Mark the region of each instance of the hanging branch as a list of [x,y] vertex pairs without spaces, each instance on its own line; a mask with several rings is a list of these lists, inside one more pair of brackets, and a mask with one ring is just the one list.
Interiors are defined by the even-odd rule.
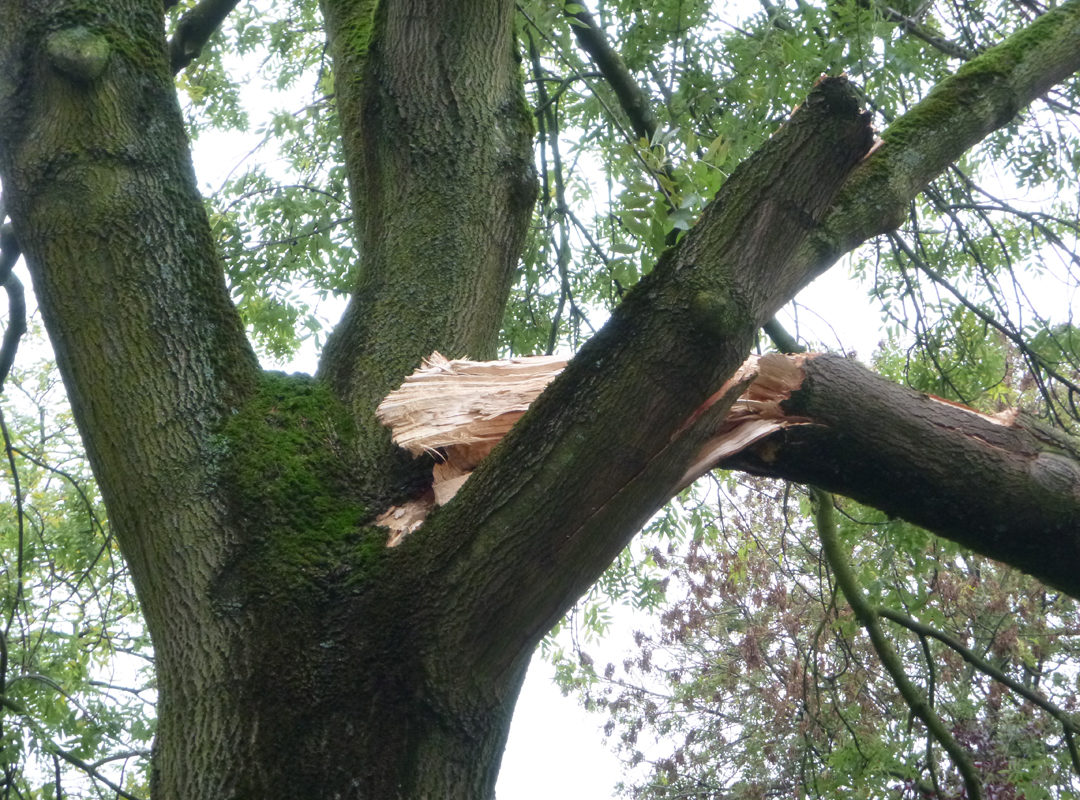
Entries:
[[866,631],[882,665],[890,675],[896,687],[913,714],[922,720],[928,731],[944,748],[961,774],[968,798],[978,800],[982,798],[981,786],[970,756],[956,741],[934,710],[910,680],[898,655],[885,636],[879,623],[880,612],[868,603],[847,560],[839,540],[833,510],[833,497],[830,493],[812,488],[811,493],[815,503],[814,513],[817,530],[822,543],[822,551],[840,589],[856,617]]
[[22,253],[11,224],[4,224],[0,229],[0,282],[8,296],[9,306],[9,320],[0,345],[0,393],[12,368],[20,340],[27,330],[25,297],[22,284],[13,272],[13,267]]
[[202,0],[197,5],[185,13],[178,22],[174,35],[168,44],[170,63],[173,74],[178,73],[198,57],[201,51],[212,35],[216,32],[230,12],[238,5],[239,0]]

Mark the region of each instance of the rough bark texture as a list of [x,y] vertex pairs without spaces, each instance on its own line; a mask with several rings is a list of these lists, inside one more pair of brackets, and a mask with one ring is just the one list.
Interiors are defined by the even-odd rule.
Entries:
[[157,768],[171,776],[175,797],[224,796],[220,750],[244,753],[237,697],[228,688],[235,670],[231,649],[241,640],[237,624],[213,611],[211,588],[218,568],[235,540],[221,496],[208,492],[218,460],[212,435],[223,414],[243,401],[256,379],[256,362],[229,298],[194,178],[176,98],[165,60],[160,12],[147,3],[117,2],[73,9],[69,3],[25,2],[0,3],[0,165],[6,204],[31,271],[36,292],[79,427],[156,645],[159,681]]
[[803,385],[782,405],[787,415],[808,420],[811,424],[788,428],[721,462],[720,466],[811,484],[843,494],[942,534],[980,553],[1016,566],[1075,596],[1080,595],[1080,454],[1073,443],[1044,434],[1034,423],[1006,416],[998,421],[881,379],[853,360],[824,355],[805,361]]
[[537,188],[531,148],[532,122],[523,96],[513,34],[513,4],[497,0],[410,0],[386,3],[322,0],[335,72],[335,87],[359,243],[359,277],[352,300],[324,353],[320,372],[362,417],[372,420],[371,474],[387,474],[385,431],[374,425],[374,407],[435,349],[450,357],[492,358],[514,267],[521,251]]
[[757,326],[843,251],[890,223],[926,180],[1059,77],[1080,68],[1078,0],[1063,5],[947,82],[867,160],[870,132],[843,79],[825,80],[770,143],[732,175],[699,224],[640,285],[448,505],[397,548],[385,549],[385,531],[365,526],[416,474],[373,421],[376,403],[433,349],[450,356],[489,355],[533,196],[527,124],[512,47],[512,2],[323,0],[361,252],[355,296],[315,379],[260,374],[229,300],[195,184],[171,78],[160,0],[4,0],[0,13],[0,178],[81,431],[148,620],[158,655],[160,703],[153,783],[154,800],[489,798],[513,703],[532,646],[670,493],[739,386],[721,388],[748,354]]

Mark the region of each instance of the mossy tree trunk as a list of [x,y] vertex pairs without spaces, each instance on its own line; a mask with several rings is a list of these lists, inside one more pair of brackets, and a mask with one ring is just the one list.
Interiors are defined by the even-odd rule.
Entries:
[[[429,352],[490,356],[534,195],[528,124],[519,82],[508,0],[323,1],[361,254],[358,284],[314,379],[261,374],[230,301],[195,182],[169,70],[160,0],[4,0],[0,9],[0,178],[83,438],[154,638],[161,691],[153,780],[154,800],[317,798],[481,798],[491,796],[514,700],[533,646],[670,493],[737,388],[724,386],[749,350],[757,327],[809,280],[861,240],[887,228],[926,181],[1049,85],[1080,68],[1077,0],[1042,16],[1029,33],[980,58],[904,119],[895,136],[869,157],[869,127],[843,79],[825,80],[775,138],[733,175],[697,226],[638,287],[451,503],[395,550],[369,521],[390,502],[423,488],[424,472],[395,453],[373,417],[374,404]],[[931,152],[912,131],[934,131]]]

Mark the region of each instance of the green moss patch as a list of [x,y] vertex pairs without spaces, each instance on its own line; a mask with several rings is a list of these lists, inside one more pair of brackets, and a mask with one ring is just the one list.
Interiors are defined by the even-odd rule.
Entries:
[[242,532],[241,555],[232,575],[249,598],[284,596],[295,600],[353,581],[369,568],[377,553],[384,550],[385,532],[364,526],[370,512],[354,487],[356,429],[347,411],[323,383],[307,376],[266,373],[253,397],[226,423],[222,432],[223,458],[221,479],[228,487],[237,526]]

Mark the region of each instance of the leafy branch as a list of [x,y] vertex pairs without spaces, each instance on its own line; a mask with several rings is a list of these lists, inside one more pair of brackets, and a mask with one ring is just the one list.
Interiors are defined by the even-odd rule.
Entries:
[[862,591],[840,543],[833,510],[834,500],[830,493],[812,487],[815,522],[822,545],[822,551],[840,589],[857,619],[867,632],[881,663],[889,674],[905,702],[915,716],[922,720],[930,735],[939,742],[949,755],[960,772],[969,800],[982,800],[981,785],[970,756],[959,744],[945,726],[942,720],[908,677],[901,659],[885,636],[879,623],[880,610],[870,605]]
[[[42,743],[42,748],[51,755],[57,757],[87,774],[92,778],[102,783],[124,800],[144,800],[138,796],[126,791],[120,786],[100,772],[94,764],[89,763],[61,747],[49,738],[27,710],[19,703],[5,696],[0,696],[0,706],[22,717],[33,733]],[[143,752],[129,754],[144,756]],[[105,762],[99,760],[98,765]]]
[[1080,754],[1074,738],[1076,734],[1080,734],[1080,721],[1066,711],[1050,701],[1040,693],[1028,688],[982,658],[953,637],[894,609],[882,607],[877,610],[877,614],[890,620],[919,635],[921,639],[930,638],[938,640],[957,653],[967,662],[981,672],[1045,711],[1062,725],[1065,738],[1074,770],[1080,776]]

